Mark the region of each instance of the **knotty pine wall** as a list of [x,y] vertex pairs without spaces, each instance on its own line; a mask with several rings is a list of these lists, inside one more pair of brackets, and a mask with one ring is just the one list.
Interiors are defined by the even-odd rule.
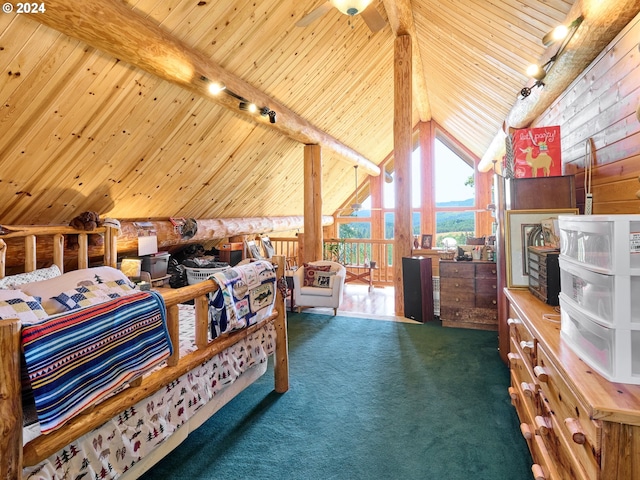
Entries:
[[585,145],[589,138],[593,139],[595,147],[595,161],[592,173],[593,214],[640,214],[640,200],[635,195],[640,189],[640,122],[636,117],[636,110],[640,102],[640,15],[638,15],[607,47],[546,112],[537,119],[534,126],[560,125],[561,129],[563,173],[568,174],[576,173],[577,200],[579,208],[583,213],[584,201],[584,183]]

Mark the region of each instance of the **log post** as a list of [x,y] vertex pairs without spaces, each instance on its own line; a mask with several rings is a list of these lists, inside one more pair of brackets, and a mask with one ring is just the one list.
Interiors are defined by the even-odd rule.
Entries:
[[395,241],[393,259],[394,266],[395,310],[397,316],[404,316],[404,303],[402,258],[411,255],[412,241],[411,189],[412,121],[412,44],[410,35],[402,35],[395,38],[394,69],[394,148],[396,216],[394,228],[394,237]]
[[22,411],[20,365],[20,323],[18,319],[5,319],[0,321],[0,479],[17,480],[22,478]]
[[323,236],[322,225],[322,162],[321,149],[319,145],[306,145],[304,151],[304,228],[305,234],[304,239],[305,249],[304,247],[305,262],[320,260],[322,259]]
[[[289,385],[288,341],[286,307],[284,295],[280,288],[276,284],[276,301],[277,317],[274,323],[276,333],[274,370],[275,380],[275,392],[282,393],[288,391]],[[275,256],[274,259],[277,264],[277,280],[284,279],[286,257],[280,256]]]

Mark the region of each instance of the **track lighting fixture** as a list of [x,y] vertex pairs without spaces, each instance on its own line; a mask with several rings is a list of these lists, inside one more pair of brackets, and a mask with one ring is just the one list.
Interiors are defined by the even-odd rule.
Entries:
[[255,113],[259,111],[260,115],[265,117],[269,116],[269,123],[276,123],[276,112],[265,106],[259,109],[256,105],[243,97],[228,89],[226,87],[222,82],[212,82],[205,76],[201,74],[200,80],[206,83],[210,93],[217,94],[223,91],[230,96],[239,101],[238,108],[242,111],[247,111],[251,113]]
[[258,110],[256,105],[245,100],[244,100],[239,103],[239,109],[243,111],[248,111],[252,113],[254,113]]
[[526,86],[520,90],[520,95],[522,99],[527,98],[531,93],[533,88],[538,87],[544,87],[545,84],[542,81],[546,76],[555,62],[563,52],[573,35],[584,19],[581,15],[567,26],[561,25],[545,35],[542,40],[544,45],[549,46],[556,42],[561,41],[554,55],[545,63],[541,66],[534,64],[529,66],[526,72],[529,77],[535,79],[535,83],[530,87]]

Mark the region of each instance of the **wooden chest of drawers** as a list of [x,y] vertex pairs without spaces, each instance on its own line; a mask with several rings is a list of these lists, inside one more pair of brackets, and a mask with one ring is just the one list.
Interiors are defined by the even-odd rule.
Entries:
[[640,444],[637,440],[640,436],[640,386],[609,382],[590,368],[564,344],[560,336],[560,323],[556,321],[552,307],[543,303],[525,290],[506,290],[509,307],[509,329],[510,351],[508,355],[511,377],[510,396],[520,421],[520,429],[530,449],[534,463],[532,469],[534,479],[557,480],[610,480],[640,478]]
[[492,262],[475,261],[471,262],[440,261],[440,316],[443,326],[452,327],[492,330],[497,330],[498,323],[497,316],[497,271],[496,264]]
[[528,249],[528,273],[529,289],[533,295],[549,305],[555,306],[559,305],[560,280],[559,255],[559,250],[550,250],[540,247],[530,246]]

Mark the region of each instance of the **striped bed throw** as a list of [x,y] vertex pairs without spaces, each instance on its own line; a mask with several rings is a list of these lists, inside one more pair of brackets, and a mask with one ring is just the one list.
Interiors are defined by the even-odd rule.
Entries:
[[59,427],[87,407],[103,399],[170,356],[173,351],[166,324],[164,300],[158,292],[139,292],[78,310],[74,310],[48,319],[38,324],[25,326],[22,331],[22,340],[26,364],[42,432],[47,433]]

